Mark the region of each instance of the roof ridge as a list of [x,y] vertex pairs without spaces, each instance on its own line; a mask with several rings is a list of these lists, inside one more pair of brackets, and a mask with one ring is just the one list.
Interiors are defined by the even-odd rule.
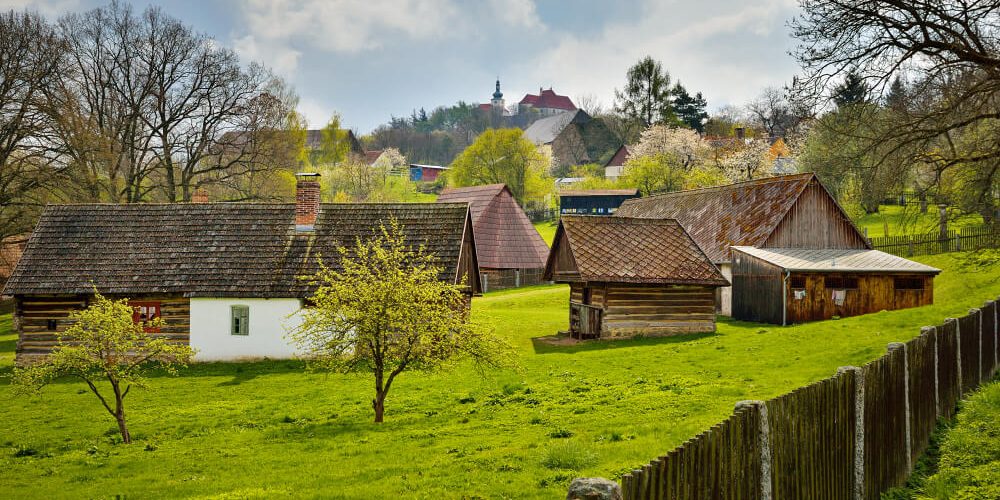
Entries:
[[787,180],[794,177],[815,176],[814,172],[804,172],[800,173],[754,179],[716,186],[711,186],[671,192],[660,193],[649,195],[643,198],[646,200],[675,195],[690,193],[712,191],[716,190],[720,191],[726,188],[732,188],[743,185],[750,184],[761,184],[783,180]]

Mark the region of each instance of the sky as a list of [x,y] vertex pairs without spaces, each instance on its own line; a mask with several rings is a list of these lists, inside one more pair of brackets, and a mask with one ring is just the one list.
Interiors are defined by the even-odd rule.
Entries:
[[[334,112],[341,114],[343,124],[364,134],[394,116],[409,116],[412,110],[466,102],[488,102],[498,76],[508,106],[544,86],[575,100],[585,95],[610,108],[615,89],[624,86],[626,69],[647,54],[662,62],[674,80],[679,80],[690,92],[702,91],[712,110],[728,104],[743,105],[766,87],[787,84],[798,70],[788,51],[795,45],[786,24],[797,12],[797,0],[477,0],[133,0],[138,9],[153,4],[236,51],[244,61],[259,61],[290,82],[300,96],[299,108],[313,128],[322,127]],[[53,20],[67,12],[88,10],[108,3],[95,0],[0,0],[0,9],[34,9]]]

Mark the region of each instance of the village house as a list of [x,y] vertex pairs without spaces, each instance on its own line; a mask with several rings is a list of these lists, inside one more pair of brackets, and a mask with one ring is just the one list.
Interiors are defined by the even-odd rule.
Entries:
[[[542,116],[550,116],[558,114],[577,110],[577,108],[569,97],[556,94],[551,87],[547,90],[539,88],[539,94],[526,94],[518,104],[518,113],[536,112]],[[499,80],[498,82],[497,91],[499,91]]]
[[495,290],[543,283],[542,277],[549,248],[516,201],[507,186],[503,184],[444,189],[438,198],[437,203],[468,203],[473,223],[477,253],[483,291]]
[[627,145],[621,145],[612,157],[604,164],[605,172],[605,177],[610,180],[618,180],[624,173],[624,168],[625,162],[629,159],[631,152]]
[[560,214],[597,215],[612,215],[627,200],[639,197],[639,190],[634,189],[607,189],[581,190],[563,189],[559,191],[560,203]]
[[[870,244],[827,190],[813,173],[759,179],[722,186],[662,194],[624,201],[615,216],[676,219],[686,228],[694,240],[731,282],[733,277],[730,246],[751,246],[761,248],[851,249],[871,250]],[[732,288],[726,287],[719,290],[720,314],[732,315]]]
[[548,145],[552,147],[552,153],[557,167],[564,167],[599,162],[604,162],[612,156],[618,146],[618,140],[602,120],[593,118],[583,110],[568,111],[534,121],[524,132],[525,137],[537,146]]
[[619,338],[640,335],[663,335],[715,331],[715,289],[730,284],[677,221],[668,219],[647,219],[620,217],[564,216],[560,221],[545,269],[545,279],[570,284],[570,334],[576,338]]
[[95,290],[111,298],[129,298],[136,311],[136,321],[160,317],[166,325],[150,334],[185,343],[197,350],[196,361],[292,357],[297,353],[284,334],[298,323],[296,314],[316,287],[300,277],[315,275],[321,262],[335,270],[340,264],[339,247],[353,248],[358,238],[370,238],[381,224],[397,219],[410,246],[426,245],[441,267],[440,279],[450,283],[466,283],[469,297],[481,290],[469,204],[320,204],[320,185],[315,174],[299,174],[296,203],[86,204],[78,205],[51,205],[46,208],[3,292],[15,298],[14,321],[18,332],[17,355],[19,361],[49,352],[69,324],[68,315],[87,306]]
[[927,305],[933,304],[933,279],[941,270],[876,250],[854,249],[761,248],[733,246],[733,318],[742,320],[773,323],[783,325]]

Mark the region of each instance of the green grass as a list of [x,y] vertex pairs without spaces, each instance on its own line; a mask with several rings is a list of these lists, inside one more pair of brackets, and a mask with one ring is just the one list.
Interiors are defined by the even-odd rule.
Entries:
[[[937,206],[931,206],[926,214],[921,214],[918,205],[899,206],[895,205],[882,205],[878,213],[865,215],[854,220],[855,224],[863,231],[867,231],[867,237],[908,235],[909,234],[925,234],[929,232],[936,232],[939,228],[939,214]],[[983,225],[983,220],[981,216],[973,214],[961,214],[953,207],[949,212],[949,229],[958,229],[963,227]]]
[[552,245],[558,224],[558,220],[553,220],[549,221],[545,221],[533,223],[534,227],[550,247]]
[[[946,270],[936,281],[935,306],[789,327],[722,321],[716,333],[555,347],[535,340],[566,328],[568,288],[564,286],[543,286],[489,294],[474,301],[474,315],[495,325],[519,350],[522,370],[489,374],[484,380],[466,365],[444,373],[406,374],[392,387],[384,425],[371,424],[371,379],[361,375],[306,374],[298,361],[274,361],[240,364],[200,364],[187,369],[180,378],[154,377],[150,387],[129,395],[130,424],[136,444],[115,444],[115,425],[81,384],[69,380],[46,388],[41,397],[15,397],[5,385],[0,390],[0,491],[21,498],[137,497],[266,498],[278,497],[563,498],[568,482],[576,475],[614,477],[665,452],[727,416],[738,400],[768,398],[834,373],[838,366],[864,363],[884,353],[887,343],[918,335],[920,326],[938,323],[1000,294],[1000,272],[958,272],[953,255],[917,259]],[[10,373],[14,335],[0,334],[0,376]],[[9,315],[1,326],[9,333]]]

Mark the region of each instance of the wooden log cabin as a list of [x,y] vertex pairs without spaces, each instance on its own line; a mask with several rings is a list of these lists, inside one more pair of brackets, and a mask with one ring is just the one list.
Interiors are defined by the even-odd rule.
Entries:
[[[869,242],[860,232],[834,198],[813,173],[804,173],[753,180],[722,186],[668,193],[625,201],[614,216],[676,219],[687,229],[694,240],[720,269],[726,278],[732,280],[731,245],[752,246],[760,248],[871,249]],[[719,314],[732,315],[732,287],[721,287],[719,291]]]
[[300,277],[314,275],[321,260],[334,270],[340,265],[338,247],[353,248],[357,240],[373,236],[381,224],[397,219],[409,246],[422,245],[437,258],[441,281],[466,284],[468,297],[480,291],[478,264],[469,204],[320,204],[318,182],[305,175],[299,180],[296,203],[232,203],[51,205],[45,209],[3,293],[14,296],[18,363],[49,352],[70,323],[69,314],[86,307],[96,289],[110,298],[128,298],[136,310],[135,321],[160,317],[166,325],[151,334],[192,345],[198,361],[293,357],[297,353],[284,334],[299,321],[296,313],[316,287]]
[[589,216],[562,216],[545,269],[545,279],[570,284],[569,331],[574,338],[624,338],[639,335],[663,335],[715,331],[715,289],[729,283],[676,220]]
[[866,314],[883,310],[893,310],[933,304],[933,279],[941,270],[876,250],[824,249],[768,249],[734,246],[733,251],[733,317],[742,320],[764,322],[782,325]]

